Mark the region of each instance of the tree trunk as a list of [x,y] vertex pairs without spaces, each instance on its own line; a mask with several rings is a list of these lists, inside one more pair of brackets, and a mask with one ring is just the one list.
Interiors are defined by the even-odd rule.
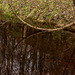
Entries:
[[[21,49],[20,62],[20,75],[25,75],[24,72],[24,63],[25,59],[24,61],[25,56],[24,52],[25,54],[25,39],[22,43]],[[26,25],[22,27],[22,40],[25,36],[26,37],[27,25]]]
[[73,0],[74,5],[75,7],[75,0]]

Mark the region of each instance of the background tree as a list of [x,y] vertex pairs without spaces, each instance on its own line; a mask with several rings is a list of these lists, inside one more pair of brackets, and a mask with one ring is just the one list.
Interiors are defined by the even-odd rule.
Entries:
[[74,5],[75,7],[75,0],[73,0]]

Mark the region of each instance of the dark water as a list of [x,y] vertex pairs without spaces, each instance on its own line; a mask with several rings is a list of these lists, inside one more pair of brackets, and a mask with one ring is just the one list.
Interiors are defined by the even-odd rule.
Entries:
[[[10,26],[4,25],[6,26],[0,27],[0,75],[75,75],[75,33],[72,33],[65,31],[66,32],[62,31],[57,31],[49,33],[48,32],[42,33],[41,34],[39,30],[39,32],[30,28],[27,29],[26,37],[27,36],[29,37],[26,39],[22,37],[22,28],[23,30],[22,26],[16,25],[17,26],[11,25],[13,26],[8,25]],[[38,34],[35,34],[36,33]]]

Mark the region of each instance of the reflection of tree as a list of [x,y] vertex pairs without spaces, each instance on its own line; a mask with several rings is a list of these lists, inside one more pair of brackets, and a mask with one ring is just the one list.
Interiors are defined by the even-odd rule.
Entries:
[[[66,71],[64,75],[66,74],[67,75],[70,73],[70,75],[73,75],[74,73],[73,69],[74,70],[75,69],[74,62],[75,64],[74,59],[74,55],[75,52],[73,52],[73,54],[71,54],[73,49],[74,49],[72,45],[73,45],[74,40],[72,36],[71,37],[71,33],[69,36],[69,33],[65,33],[61,34],[61,32],[44,33],[32,36],[31,37],[27,39],[22,41],[21,43],[17,45],[14,51],[13,50],[15,46],[15,42],[16,44],[17,42],[15,38],[10,36],[10,38],[8,35],[5,29],[4,34],[7,34],[2,36],[5,38],[1,39],[3,46],[4,46],[6,47],[2,48],[5,52],[3,52],[4,58],[3,63],[2,61],[2,66],[4,61],[5,65],[0,68],[0,72],[5,72],[5,75],[13,75],[11,74],[16,75],[14,74],[19,75],[17,74],[24,75],[48,75],[46,74],[53,75],[62,75],[62,74],[64,71],[65,70]],[[66,70],[65,69],[66,66],[68,62],[70,57],[72,56],[70,55],[73,55],[72,60],[71,58],[70,62],[67,67]],[[8,51],[7,52],[8,54],[6,54],[6,50]],[[23,38],[21,35],[21,39]],[[9,46],[6,45],[10,44],[9,45]],[[7,49],[6,48],[7,47],[8,47]],[[11,54],[11,58],[10,56]],[[9,58],[6,58],[7,57]],[[9,62],[6,62],[7,61]]]
[[[3,31],[4,29],[3,34],[2,38],[3,38],[1,41],[2,46],[1,44],[2,50],[1,49],[2,53],[3,59],[2,61],[3,65],[2,63],[2,68],[4,66],[3,70],[1,71],[5,70],[3,71],[7,71],[7,74],[10,75],[10,59],[9,54],[8,41],[8,25],[5,25]],[[7,65],[6,63],[7,61]],[[2,59],[2,58],[1,57],[1,59]],[[5,74],[5,73],[4,72],[4,74]]]
[[[62,66],[63,62],[61,65],[61,63],[65,58],[63,60],[64,53],[67,47],[70,47],[69,46],[68,42],[66,46],[66,39],[65,41],[63,37],[62,40],[63,41],[61,44],[61,38],[60,41],[57,37],[58,40],[57,40],[53,37],[50,35],[47,36],[47,34],[46,34],[47,38],[45,38],[44,36],[46,35],[42,34],[44,35],[39,35],[39,37],[35,37],[37,36],[34,37],[37,38],[36,41],[33,36],[33,38],[30,39],[32,40],[28,39],[30,40],[30,45],[34,46],[34,49],[32,50],[37,50],[38,53],[39,50],[39,56],[36,57],[39,57],[38,62],[39,60],[39,65],[38,63],[39,66],[38,67],[39,71],[37,72],[40,72],[40,75],[43,75],[48,72],[52,75],[54,74],[52,73],[56,74],[55,73],[58,75],[59,73],[57,72],[60,72],[61,75],[63,68],[61,68],[61,66],[64,67]],[[35,54],[37,53],[32,53],[34,54],[35,57],[36,55]],[[70,50],[71,53],[71,51],[70,48],[67,49]],[[50,36],[50,39],[47,39],[49,38]],[[35,66],[37,64],[36,62]],[[33,68],[34,72],[35,72],[35,71]],[[38,43],[37,40],[37,39],[38,39]],[[38,45],[37,47],[35,46]],[[68,55],[70,55],[69,53]],[[34,58],[33,60],[35,60]],[[52,39],[53,38],[55,39]],[[64,48],[61,48],[62,47]],[[37,59],[36,60],[37,62]]]
[[[0,66],[1,64],[0,69],[1,69],[0,72],[1,74],[0,75],[11,75],[12,72],[13,74],[13,65],[14,67],[13,62],[14,64],[13,57],[12,52],[13,48],[11,47],[14,47],[15,43],[15,41],[13,37],[11,39],[11,35],[9,35],[9,25],[5,24],[4,26],[0,28],[0,33],[1,31],[0,35],[1,39],[0,40],[1,41],[0,44],[1,47],[0,48],[1,49],[0,52],[1,57],[0,62]],[[10,54],[11,56],[12,58],[10,58]]]
[[[10,75],[10,59],[9,54],[8,41],[8,25],[6,25],[4,31],[4,36],[5,34],[4,39],[5,48],[6,58],[8,59],[4,59],[7,60],[7,67],[6,70],[8,75]],[[6,62],[6,61],[5,61],[5,62]]]
[[[20,61],[20,75],[24,75],[24,68],[25,56],[25,51],[26,53],[25,49],[25,45],[24,47],[25,41],[23,41],[22,44],[21,48]],[[27,26],[23,26],[22,29],[22,40],[25,36],[26,37]]]

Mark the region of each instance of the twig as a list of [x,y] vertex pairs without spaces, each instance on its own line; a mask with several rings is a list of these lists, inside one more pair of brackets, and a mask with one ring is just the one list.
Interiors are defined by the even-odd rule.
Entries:
[[2,23],[1,23],[0,27],[1,27],[8,22],[10,22],[8,21],[10,20],[6,21]]

